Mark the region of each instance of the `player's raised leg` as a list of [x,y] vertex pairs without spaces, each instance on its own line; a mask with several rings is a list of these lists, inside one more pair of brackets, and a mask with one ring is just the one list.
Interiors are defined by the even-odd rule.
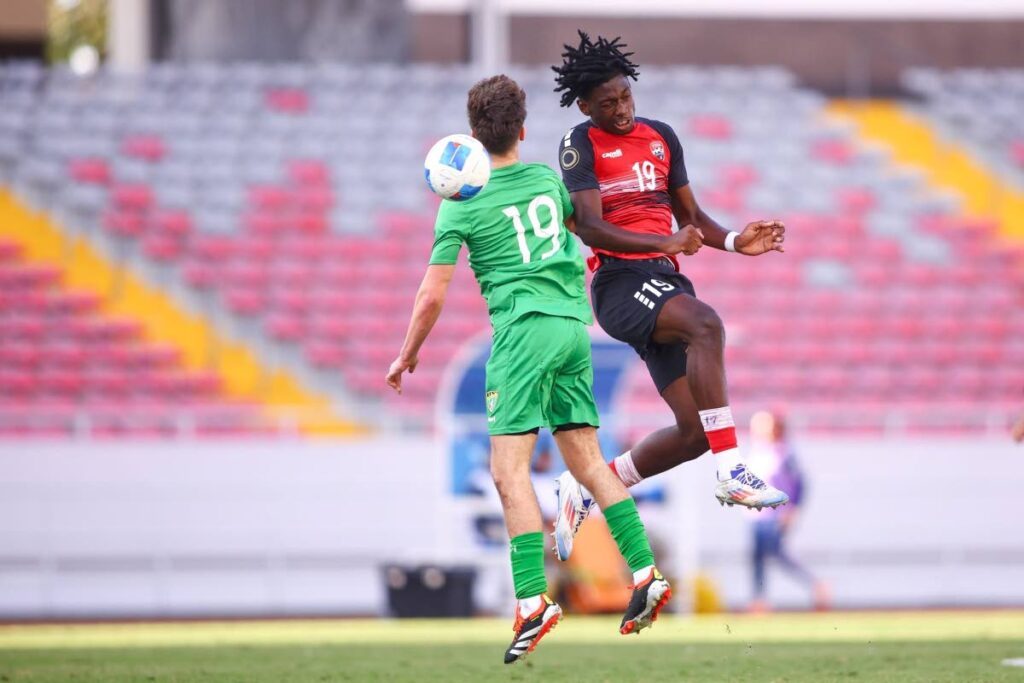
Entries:
[[685,376],[674,381],[660,394],[674,414],[676,424],[653,432],[645,437],[628,451],[617,457],[614,462],[616,471],[625,470],[632,479],[631,485],[698,458],[711,448],[700,421],[697,407],[691,394],[688,381]]
[[536,440],[536,434],[492,436],[491,473],[500,498],[510,539],[510,555],[513,580],[517,601],[514,625],[514,637],[503,658],[506,664],[515,662],[532,651],[548,631],[556,625],[562,614],[560,607],[546,595],[547,585],[544,569],[544,538],[541,512],[530,480],[529,463]]
[[633,575],[633,594],[620,626],[620,632],[624,634],[635,633],[651,625],[671,596],[671,587],[655,567],[654,556],[635,503],[623,484],[609,469],[601,456],[596,431],[592,426],[574,426],[570,429],[556,429],[555,439],[570,471],[594,496],[603,511],[609,529]]
[[719,482],[715,495],[722,504],[736,504],[757,509],[782,505],[789,500],[785,493],[766,484],[746,467],[738,449],[735,426],[728,400],[724,364],[724,329],[720,318],[710,306],[687,294],[678,294],[665,303],[658,316],[652,339],[657,345],[687,344],[686,380],[711,450],[715,456]]
[[[673,380],[661,395],[675,414],[676,424],[651,433],[630,449],[614,458],[609,464],[611,470],[628,489],[645,479],[697,458],[709,450],[708,441],[700,423],[698,414],[686,378],[683,376]],[[572,552],[573,539],[594,505],[593,495],[576,481],[571,472],[565,471],[556,480],[558,508],[554,533],[556,544],[555,550],[560,560],[566,561]]]

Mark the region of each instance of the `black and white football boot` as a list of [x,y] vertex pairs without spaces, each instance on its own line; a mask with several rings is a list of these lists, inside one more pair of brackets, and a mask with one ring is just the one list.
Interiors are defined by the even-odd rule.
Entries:
[[533,651],[542,638],[559,622],[562,616],[562,609],[546,595],[541,595],[540,606],[527,616],[523,616],[518,602],[516,608],[516,616],[514,626],[514,637],[504,656],[504,663],[510,664],[520,660]]
[[620,626],[620,633],[624,635],[638,632],[646,628],[650,627],[657,618],[661,610],[671,597],[672,593],[670,585],[656,568],[652,567],[649,575],[645,580],[633,586],[633,593],[629,604]]

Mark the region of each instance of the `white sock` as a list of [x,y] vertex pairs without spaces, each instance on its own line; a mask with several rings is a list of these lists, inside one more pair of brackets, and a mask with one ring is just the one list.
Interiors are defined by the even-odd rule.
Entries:
[[638,585],[648,578],[654,568],[654,565],[648,565],[638,570],[633,572],[633,579],[634,585]]
[[528,617],[536,611],[540,607],[542,600],[541,595],[538,595],[518,600],[518,606],[519,614],[524,618]]
[[717,475],[719,480],[723,480],[731,478],[733,470],[737,468],[743,461],[741,454],[738,448],[731,448],[714,455],[717,467]]
[[632,458],[631,451],[628,450],[615,458],[612,464],[613,470],[627,488],[634,486],[644,479],[638,472]]

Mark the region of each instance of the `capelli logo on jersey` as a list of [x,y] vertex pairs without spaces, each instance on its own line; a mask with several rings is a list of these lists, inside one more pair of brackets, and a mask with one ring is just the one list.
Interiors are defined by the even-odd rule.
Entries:
[[602,153],[601,158],[618,158],[623,156],[623,153],[620,147],[614,150],[614,151]]
[[651,151],[656,158],[662,161],[666,160],[665,159],[665,155],[664,146],[662,142],[658,141],[652,141],[650,144]]

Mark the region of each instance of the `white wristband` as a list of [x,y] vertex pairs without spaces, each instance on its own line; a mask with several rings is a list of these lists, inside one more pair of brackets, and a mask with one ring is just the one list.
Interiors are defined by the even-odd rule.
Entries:
[[736,239],[739,235],[739,233],[734,231],[730,231],[726,237],[724,243],[724,247],[726,251],[732,252],[736,253],[735,242]]

